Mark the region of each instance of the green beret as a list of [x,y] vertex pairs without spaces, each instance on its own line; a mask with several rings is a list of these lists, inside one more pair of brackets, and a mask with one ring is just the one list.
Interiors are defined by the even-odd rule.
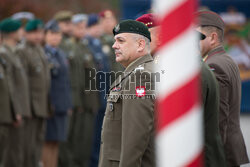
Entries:
[[0,22],[0,28],[1,32],[5,33],[9,33],[17,31],[21,26],[21,22],[17,20],[14,20],[10,18],[7,18]]
[[65,10],[57,12],[54,16],[54,19],[57,21],[70,21],[73,15],[74,14],[70,11]]
[[113,32],[114,36],[121,33],[132,33],[139,34],[146,37],[147,38],[151,41],[150,33],[147,26],[144,24],[140,22],[133,20],[126,20],[122,21],[114,27]]
[[43,22],[39,19],[35,19],[28,21],[25,27],[25,31],[27,32],[34,31],[38,29],[42,29],[44,25],[43,26]]

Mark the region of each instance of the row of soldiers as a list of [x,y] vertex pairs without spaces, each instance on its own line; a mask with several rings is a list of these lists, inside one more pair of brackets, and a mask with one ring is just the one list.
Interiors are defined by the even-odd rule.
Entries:
[[[106,10],[98,14],[74,14],[69,11],[61,11],[55,14],[54,18],[45,24],[39,19],[35,18],[33,14],[28,12],[21,12],[1,21],[0,26],[1,33],[0,48],[0,106],[1,110],[0,125],[0,166],[7,167],[35,167],[40,165],[53,167],[57,166],[64,167],[97,166],[99,157],[100,137],[102,122],[106,106],[104,97],[108,89],[108,85],[101,89],[105,91],[86,91],[92,89],[85,78],[89,69],[105,72],[124,70],[122,66],[115,62],[115,57],[112,49],[113,39],[112,30],[116,23],[115,15],[110,10]],[[95,84],[104,82],[106,78],[99,78]],[[113,81],[115,78],[107,78]]]

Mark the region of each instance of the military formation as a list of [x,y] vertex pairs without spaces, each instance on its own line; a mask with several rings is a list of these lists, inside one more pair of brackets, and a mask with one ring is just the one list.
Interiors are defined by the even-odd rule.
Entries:
[[[59,11],[45,24],[31,13],[27,12],[16,13],[0,22],[1,37],[0,44],[0,140],[0,167],[152,167],[156,167],[155,149],[154,142],[156,118],[155,107],[155,83],[157,78],[151,77],[158,62],[157,48],[160,44],[160,26],[156,14],[145,14],[135,20],[123,20],[117,24],[114,13],[108,9],[97,14],[74,14],[70,11]],[[201,11],[194,14],[199,19],[195,29],[200,38],[199,45],[201,60],[201,94],[204,111],[204,163],[206,167],[236,167],[249,162],[244,141],[239,123],[241,92],[241,84],[238,67],[226,53],[222,45],[224,28],[224,22],[217,14],[211,11]],[[120,75],[106,75],[111,73]]]

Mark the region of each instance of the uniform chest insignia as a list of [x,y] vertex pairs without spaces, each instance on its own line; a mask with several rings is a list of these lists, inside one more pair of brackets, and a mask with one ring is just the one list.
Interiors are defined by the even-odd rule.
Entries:
[[144,67],[141,65],[136,68],[134,69],[137,70],[144,70]]
[[115,92],[121,91],[121,87],[115,87],[111,90]]
[[215,71],[215,69],[214,68],[210,68],[211,71]]
[[141,97],[145,96],[146,92],[145,86],[137,86],[135,90],[136,91],[136,95],[137,97]]

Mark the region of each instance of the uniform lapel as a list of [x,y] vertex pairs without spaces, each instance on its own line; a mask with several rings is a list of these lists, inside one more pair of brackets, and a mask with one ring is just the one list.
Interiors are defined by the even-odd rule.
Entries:
[[147,62],[152,61],[153,61],[153,59],[151,55],[149,54],[144,56],[143,56],[137,59],[128,66],[122,74],[122,75],[115,80],[111,86],[109,91],[111,90],[118,85],[128,76],[133,72],[135,68],[136,68],[140,65]]

